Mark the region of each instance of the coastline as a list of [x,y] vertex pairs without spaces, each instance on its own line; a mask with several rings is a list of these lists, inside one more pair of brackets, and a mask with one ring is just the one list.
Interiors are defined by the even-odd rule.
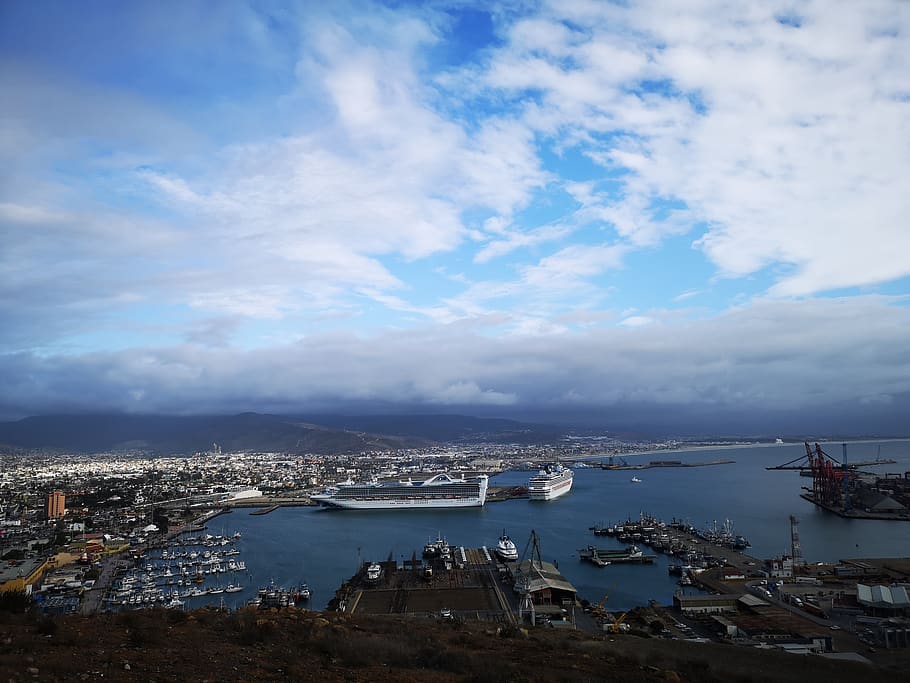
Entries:
[[[612,457],[633,457],[647,455],[656,455],[670,453],[685,453],[712,450],[725,450],[745,448],[777,448],[802,445],[803,442],[789,441],[782,444],[765,442],[720,443],[716,445],[702,445],[684,446],[676,448],[660,449],[652,449],[640,451],[616,453],[607,453],[588,455],[564,459],[579,462]],[[865,444],[898,443],[905,442],[910,443],[910,436],[880,439],[869,438],[850,440],[833,440],[809,439],[810,443],[829,444]]]

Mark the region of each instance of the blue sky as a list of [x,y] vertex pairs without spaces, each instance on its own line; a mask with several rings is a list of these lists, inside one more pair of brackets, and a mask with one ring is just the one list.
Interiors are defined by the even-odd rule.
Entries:
[[901,2],[716,3],[707,1],[619,3],[568,1],[520,3],[106,3],[4,3],[0,9],[0,167],[0,372],[0,414],[12,416],[57,410],[113,409],[140,412],[200,412],[241,409],[315,409],[380,402],[440,410],[649,406],[745,407],[760,410],[856,406],[857,412],[894,415],[910,396],[910,231],[906,223],[910,193],[910,6]]

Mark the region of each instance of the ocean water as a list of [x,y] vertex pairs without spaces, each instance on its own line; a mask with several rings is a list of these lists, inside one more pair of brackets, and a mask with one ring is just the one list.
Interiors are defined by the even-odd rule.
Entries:
[[[801,487],[812,483],[794,471],[766,471],[765,466],[782,464],[805,453],[800,445],[724,448],[628,457],[629,464],[658,459],[694,462],[729,459],[733,464],[693,468],[667,468],[638,471],[608,471],[595,468],[576,468],[572,492],[552,502],[513,500],[476,508],[444,510],[344,511],[310,508],[281,508],[267,515],[254,516],[240,509],[209,522],[210,533],[243,533],[238,545],[249,571],[244,592],[224,596],[229,607],[242,605],[270,580],[287,587],[305,580],[314,592],[309,606],[322,610],[341,583],[355,572],[361,561],[419,558],[424,544],[441,533],[452,545],[493,547],[503,530],[513,538],[520,552],[528,552],[532,528],[539,535],[542,559],[555,563],[576,588],[580,597],[597,602],[607,593],[610,609],[626,609],[654,599],[667,605],[678,587],[667,571],[670,560],[661,554],[653,565],[611,565],[602,569],[578,560],[578,549],[590,545],[622,547],[615,539],[594,536],[588,527],[651,514],[668,521],[675,517],[702,528],[731,519],[736,531],[752,541],[748,553],[762,559],[790,552],[790,514],[797,515],[803,556],[809,562],[865,557],[910,556],[910,522],[846,520],[823,511],[800,498]],[[849,444],[849,460],[894,458],[899,464],[869,468],[880,473],[910,471],[910,441]],[[525,484],[532,472],[511,470],[493,478],[492,485]],[[839,459],[842,454],[840,444],[826,444],[825,451]],[[633,473],[643,481],[632,484]]]

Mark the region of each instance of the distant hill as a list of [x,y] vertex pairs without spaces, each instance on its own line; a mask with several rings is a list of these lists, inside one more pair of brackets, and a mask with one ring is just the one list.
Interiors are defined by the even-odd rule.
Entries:
[[565,431],[559,427],[498,418],[487,418],[450,414],[435,414],[329,415],[310,414],[298,417],[303,421],[342,429],[421,438],[444,442],[538,443],[558,441],[564,437]]
[[339,454],[402,448],[418,448],[441,442],[539,443],[561,439],[562,433],[558,429],[518,422],[513,420],[452,415],[393,415],[347,416],[327,415],[285,416],[251,413],[226,416],[168,416],[109,414],[35,416],[12,422],[0,423],[0,443],[10,451],[17,449],[54,449],[88,452],[119,450],[140,450],[164,454],[174,453],[185,454],[209,450],[215,442],[225,451],[250,450]]
[[195,416],[187,417],[136,415],[66,415],[29,417],[19,421],[0,423],[0,444],[15,448],[72,450],[78,452],[95,452],[115,450],[141,450],[163,454],[174,453],[186,454],[211,449],[215,442],[225,451],[253,450],[315,453],[326,454],[422,447],[431,443],[426,439],[417,437],[387,436],[305,423],[295,418],[252,413],[228,416]]

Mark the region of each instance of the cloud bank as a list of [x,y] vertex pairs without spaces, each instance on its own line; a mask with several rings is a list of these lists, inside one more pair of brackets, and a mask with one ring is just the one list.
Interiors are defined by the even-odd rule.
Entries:
[[907,229],[910,146],[910,6],[903,2],[766,3],[756,6],[705,1],[617,4],[570,0],[520,6],[441,3],[416,8],[357,2],[326,6],[120,7],[107,17],[57,4],[53,20],[25,5],[4,7],[0,31],[0,82],[7,97],[0,123],[0,360],[4,379],[0,405],[7,417],[56,410],[116,409],[161,412],[312,408],[358,404],[557,410],[634,406],[658,419],[665,405],[760,411],[855,406],[857,416],[890,416],[908,391],[910,233]]

